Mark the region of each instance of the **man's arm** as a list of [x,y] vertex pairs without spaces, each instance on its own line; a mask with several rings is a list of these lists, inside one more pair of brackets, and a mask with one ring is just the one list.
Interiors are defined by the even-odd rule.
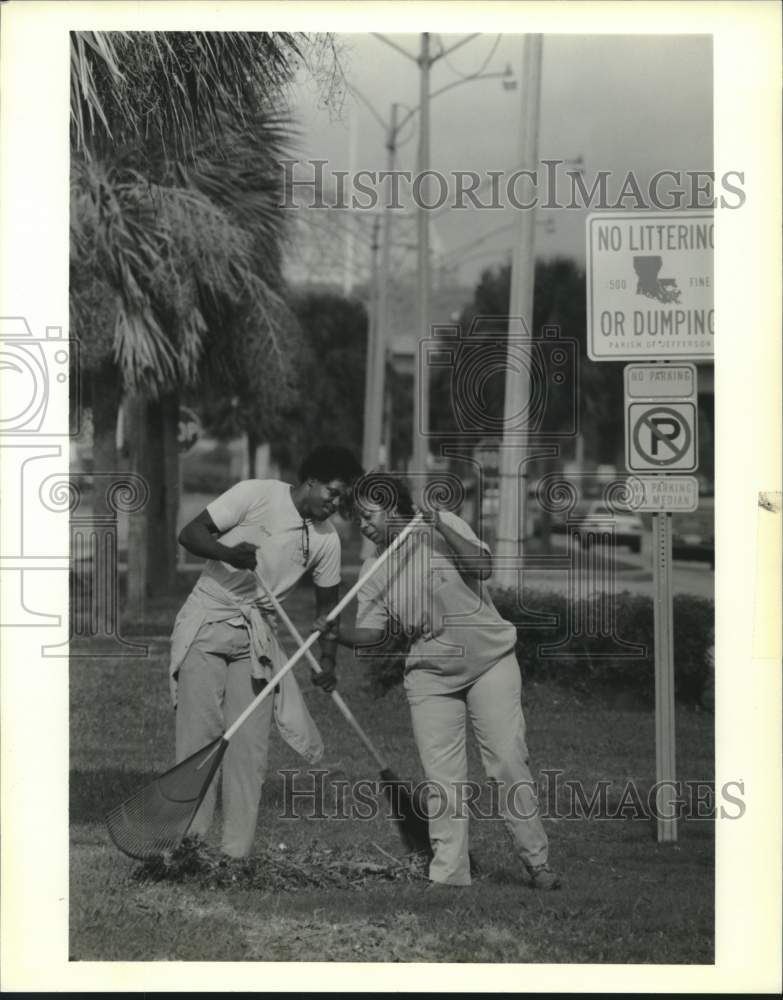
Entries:
[[178,542],[191,554],[205,558],[225,562],[237,569],[255,570],[256,565],[256,548],[245,541],[234,547],[223,546],[217,539],[218,529],[208,511],[204,509],[180,531]]
[[452,553],[454,565],[463,576],[480,580],[487,580],[492,575],[492,558],[490,553],[478,543],[465,537],[448,525],[435,510],[425,516],[425,521],[432,524],[434,529],[439,532],[446,542]]
[[[329,624],[326,630],[322,632],[319,642],[321,652],[320,663],[323,669],[321,674],[312,672],[313,683],[329,693],[335,688],[337,683],[336,666],[336,655],[339,638],[339,618]],[[339,585],[328,587],[322,587],[315,585],[316,601],[316,613],[317,619],[324,622],[330,611],[337,605],[339,598]]]

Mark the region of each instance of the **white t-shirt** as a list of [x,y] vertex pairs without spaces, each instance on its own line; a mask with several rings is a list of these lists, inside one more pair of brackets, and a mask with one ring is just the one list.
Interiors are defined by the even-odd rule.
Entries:
[[[406,660],[405,686],[421,692],[454,691],[469,685],[501,659],[513,651],[516,643],[516,628],[497,613],[485,583],[477,579],[463,578],[455,566],[453,552],[439,531],[425,527],[408,539],[380,570],[365,583],[359,592],[356,626],[374,629],[398,628],[404,630],[419,630],[424,619],[436,635],[415,637]],[[443,511],[440,515],[444,524],[488,552],[467,523],[452,512]],[[368,559],[362,568],[362,574],[372,565],[374,559]]]
[[[340,583],[340,559],[341,551],[339,535],[331,523],[303,520],[291,498],[291,485],[275,480],[247,480],[238,483],[209,504],[206,509],[218,529],[220,542],[230,548],[245,541],[257,547],[258,570],[277,598],[282,601],[305,573],[311,570],[314,583],[321,587],[331,587]],[[202,577],[214,580],[237,598],[239,604],[258,600],[264,604],[264,592],[253,571],[237,569],[222,561],[208,560],[203,568]]]

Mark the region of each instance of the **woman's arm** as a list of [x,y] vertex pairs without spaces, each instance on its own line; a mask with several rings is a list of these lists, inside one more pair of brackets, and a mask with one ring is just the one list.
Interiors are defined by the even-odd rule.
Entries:
[[425,515],[425,520],[433,525],[434,529],[439,532],[450,548],[455,566],[462,576],[480,580],[487,580],[492,575],[492,558],[490,553],[479,544],[466,538],[445,523],[438,513],[434,511]]
[[[387,634],[385,629],[361,628],[341,625],[335,638],[340,645],[350,648],[368,645],[376,645],[383,641]],[[332,625],[326,621],[326,616],[320,614],[313,623],[312,631],[329,632]]]

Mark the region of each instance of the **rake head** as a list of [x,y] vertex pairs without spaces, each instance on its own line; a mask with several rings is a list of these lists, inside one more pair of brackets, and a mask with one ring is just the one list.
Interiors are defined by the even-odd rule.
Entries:
[[107,828],[115,845],[128,856],[142,860],[152,859],[174,850],[186,834],[218,768],[229,742],[220,737],[155,779],[109,812],[106,817]]
[[431,857],[432,853],[427,815],[427,804],[421,790],[416,788],[412,794],[409,782],[404,782],[390,769],[386,768],[381,773],[381,786],[386,797],[390,804],[393,818],[397,824],[400,835],[409,853],[424,852]]

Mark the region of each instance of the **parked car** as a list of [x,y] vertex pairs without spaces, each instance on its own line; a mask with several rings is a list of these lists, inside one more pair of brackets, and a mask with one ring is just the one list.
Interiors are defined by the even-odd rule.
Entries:
[[705,506],[692,513],[678,513],[673,517],[672,532],[672,559],[707,562],[713,570],[715,566],[714,541],[714,524],[712,511]]
[[577,544],[587,547],[590,543],[589,530],[594,530],[600,523],[600,518],[610,518],[616,543],[629,548],[631,552],[640,553],[644,528],[642,519],[635,513],[610,510],[602,500],[591,500],[578,503],[567,519],[554,520],[550,529],[552,533],[566,534],[571,530],[573,539]]
[[482,518],[496,517],[499,509],[499,489],[496,487],[489,487],[484,490],[481,505],[481,512]]

